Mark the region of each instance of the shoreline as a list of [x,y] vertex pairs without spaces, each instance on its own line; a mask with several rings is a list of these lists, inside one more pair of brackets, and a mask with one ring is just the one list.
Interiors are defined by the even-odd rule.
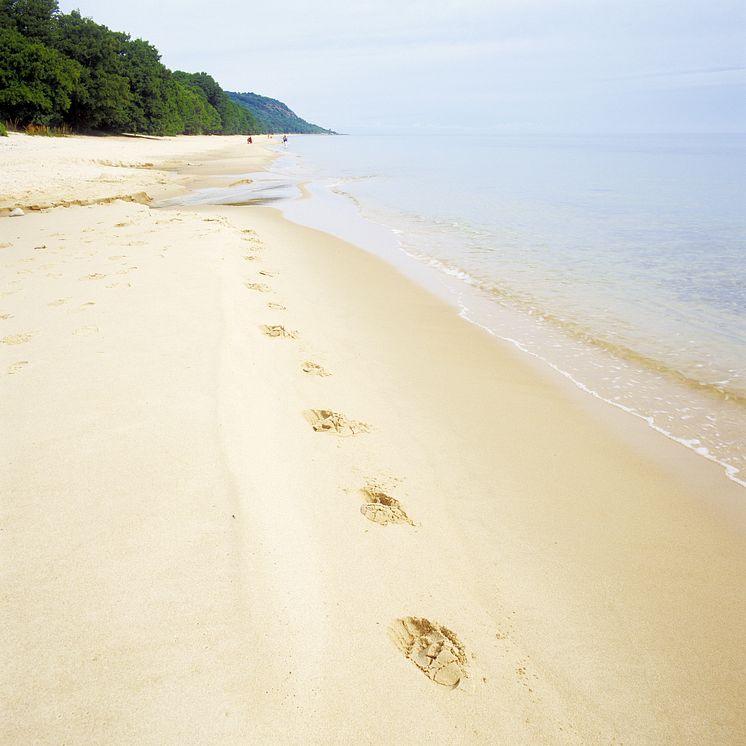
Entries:
[[[285,216],[297,223],[331,233],[382,258],[408,277],[454,306],[463,317],[569,380],[582,391],[645,422],[648,426],[700,456],[720,466],[729,479],[744,488],[744,449],[739,448],[746,420],[745,400],[738,392],[692,378],[649,355],[595,336],[582,325],[562,319],[558,312],[546,312],[534,303],[520,302],[509,293],[495,290],[489,278],[472,274],[461,266],[425,253],[416,241],[401,241],[402,222],[396,230],[366,210],[357,196],[323,180],[303,186],[304,199],[278,201],[278,207]],[[231,204],[229,194],[220,197],[223,204]],[[282,173],[288,178],[287,167]],[[660,401],[667,405],[661,410]]]
[[[719,469],[629,417],[546,375],[380,259],[328,234],[294,224],[269,207],[161,208],[121,203],[59,209],[0,221],[0,258],[9,274],[0,303],[4,336],[31,338],[2,347],[9,448],[2,490],[8,495],[6,534],[13,551],[2,572],[9,592],[5,738],[11,741],[104,741],[112,743],[364,742],[565,743],[733,743],[746,735],[742,713],[746,552],[741,491]],[[466,654],[466,676],[454,690],[430,680],[389,638],[396,619],[423,618],[455,635]],[[303,412],[328,409],[369,426],[347,437],[312,430]],[[365,519],[371,493],[393,496],[412,522],[382,526]],[[213,151],[216,172],[229,174],[248,147],[227,141]],[[185,179],[213,171],[209,152]],[[269,338],[262,327],[281,326],[295,337]],[[162,192],[185,185],[169,176]],[[197,142],[179,144],[191,154]]]

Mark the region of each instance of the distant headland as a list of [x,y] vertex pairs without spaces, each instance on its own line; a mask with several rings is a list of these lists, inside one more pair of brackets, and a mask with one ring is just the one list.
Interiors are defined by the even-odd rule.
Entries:
[[339,134],[333,131],[308,122],[301,118],[285,104],[277,100],[249,92],[242,93],[226,91],[230,99],[246,109],[259,121],[264,128],[261,132],[272,133],[325,134]]

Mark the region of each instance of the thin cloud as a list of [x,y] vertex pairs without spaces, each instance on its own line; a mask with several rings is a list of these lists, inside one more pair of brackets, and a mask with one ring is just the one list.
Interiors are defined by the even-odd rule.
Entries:
[[724,66],[722,67],[697,68],[659,72],[645,72],[620,76],[616,76],[605,78],[605,80],[626,80],[652,78],[681,77],[680,76],[717,74],[746,71],[746,66]]

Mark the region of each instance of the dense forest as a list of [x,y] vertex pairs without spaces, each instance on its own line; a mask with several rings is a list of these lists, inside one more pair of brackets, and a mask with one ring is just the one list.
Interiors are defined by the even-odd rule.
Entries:
[[234,101],[247,109],[257,117],[264,127],[266,132],[275,133],[338,134],[331,130],[325,129],[300,118],[283,103],[274,99],[248,92],[244,93],[239,93],[227,91],[227,95]]
[[60,12],[57,0],[0,0],[0,135],[5,130],[4,123],[16,128],[35,127],[77,131],[131,132],[156,135],[260,133],[274,131],[249,109],[234,102],[208,73],[172,72],[161,63],[159,51],[146,41],[132,38],[126,33],[112,31],[75,11],[65,14]]

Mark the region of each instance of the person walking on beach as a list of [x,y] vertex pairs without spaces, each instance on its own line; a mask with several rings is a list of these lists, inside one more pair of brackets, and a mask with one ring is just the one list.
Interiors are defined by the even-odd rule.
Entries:
[[247,139],[247,143],[250,144],[254,143],[253,142],[253,140],[251,136],[250,135]]
[[288,139],[287,135],[283,135],[283,144],[286,148],[287,146]]

